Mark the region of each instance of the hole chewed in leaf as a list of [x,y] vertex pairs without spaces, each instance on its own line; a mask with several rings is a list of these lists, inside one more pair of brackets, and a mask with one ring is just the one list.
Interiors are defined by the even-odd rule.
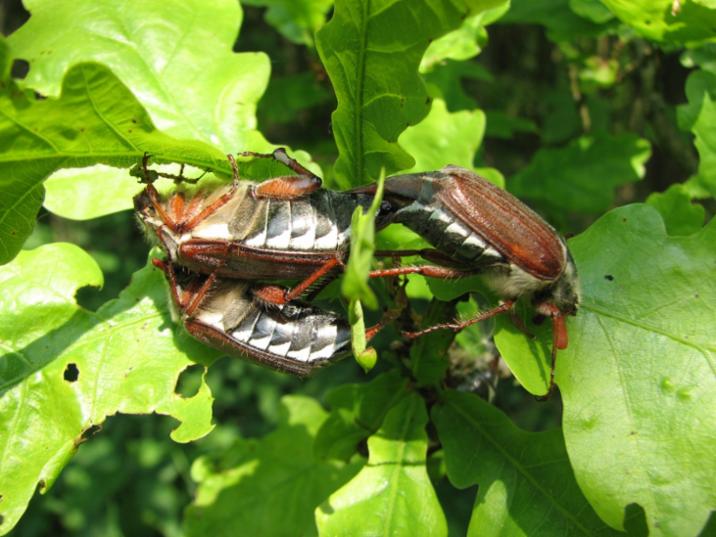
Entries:
[[74,382],[78,380],[79,374],[79,369],[75,363],[68,363],[64,371],[63,376],[64,380],[70,382]]
[[11,71],[12,77],[16,79],[25,79],[28,73],[30,68],[29,64],[26,60],[20,59],[15,59],[12,64]]
[[203,366],[197,364],[193,364],[182,371],[179,376],[174,390],[177,395],[186,398],[194,397],[198,392],[201,386],[203,376],[205,369]]

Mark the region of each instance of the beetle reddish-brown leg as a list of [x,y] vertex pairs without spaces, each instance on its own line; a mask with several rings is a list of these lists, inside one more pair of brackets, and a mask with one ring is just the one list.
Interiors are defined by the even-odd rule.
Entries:
[[452,269],[447,267],[428,265],[421,265],[417,266],[397,267],[395,268],[374,270],[369,273],[369,278],[375,278],[414,274],[419,274],[427,277],[443,279],[454,279],[469,276],[475,273],[456,269]]
[[438,324],[416,332],[404,332],[403,335],[409,339],[413,339],[441,329],[449,329],[454,331],[458,331],[467,327],[495,316],[510,310],[514,304],[514,300],[508,300],[494,308],[479,314],[471,319],[464,321],[458,321],[451,323],[446,323]]
[[190,302],[184,309],[184,313],[187,317],[191,317],[194,312],[201,304],[216,280],[216,273],[212,272],[207,278],[199,289],[192,297]]
[[258,158],[268,158],[280,162],[293,171],[300,175],[314,178],[319,180],[321,179],[294,159],[288,156],[285,148],[278,148],[271,153],[259,153],[250,151],[246,151],[238,153],[239,156],[244,156]]
[[322,180],[294,159],[288,156],[284,148],[279,148],[271,153],[259,153],[248,151],[239,153],[240,156],[248,156],[256,158],[269,158],[280,162],[299,175],[297,176],[278,177],[263,182],[255,188],[254,193],[258,198],[263,198],[287,200],[301,198],[313,192],[322,186]]
[[276,286],[265,286],[254,291],[254,295],[264,303],[279,305],[285,304],[301,296],[318,281],[325,277],[338,266],[343,263],[338,259],[334,258],[327,261],[310,275],[298,284],[292,288],[288,289]]
[[274,178],[263,182],[254,188],[254,195],[258,198],[264,198],[280,200],[288,200],[299,199],[306,196],[320,188],[322,184],[321,180],[314,176],[302,176],[290,176]]
[[174,270],[172,265],[156,258],[152,259],[152,264],[164,272],[169,281],[172,298],[178,308],[183,308],[183,302],[178,293],[178,287]]
[[177,223],[165,210],[159,199],[158,193],[156,189],[152,184],[148,184],[145,189],[146,192],[154,209],[157,213],[162,222],[174,232],[178,232]]
[[232,184],[229,190],[220,196],[201,211],[190,218],[189,220],[178,225],[177,231],[183,232],[191,230],[202,221],[210,216],[229,201],[231,200],[239,186],[239,179],[238,166],[232,154],[226,155],[232,167]]

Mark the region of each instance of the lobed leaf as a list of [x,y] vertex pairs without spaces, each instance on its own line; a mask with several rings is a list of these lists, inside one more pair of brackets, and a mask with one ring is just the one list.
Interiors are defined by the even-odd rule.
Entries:
[[326,395],[326,402],[332,410],[317,432],[314,446],[317,456],[324,458],[333,458],[347,460],[354,455],[359,442],[376,432],[382,423],[387,412],[408,394],[406,380],[395,369],[380,375],[368,382],[340,385]]
[[189,537],[221,534],[289,536],[313,534],[315,530],[313,511],[330,493],[348,481],[362,466],[361,461],[348,464],[318,458],[313,453],[313,441],[318,429],[326,418],[326,413],[314,399],[301,396],[287,396],[282,399],[283,412],[277,429],[260,440],[241,440],[226,453],[214,455],[216,461],[205,457],[196,460],[191,472],[199,484],[196,498],[186,512],[184,529]]
[[[127,5],[107,0],[85,2],[32,0],[25,5],[33,13],[28,22],[9,38],[14,53],[30,62],[29,74],[22,84],[46,95],[59,95],[62,78],[73,65],[80,62],[97,61],[107,66],[130,89],[161,131],[176,138],[199,140],[218,147],[225,152],[245,150],[266,151],[270,146],[256,129],[256,103],[267,87],[270,65],[264,53],[235,53],[231,50],[241,23],[241,11],[237,2],[226,0],[208,3],[195,0],[176,2],[168,10],[166,3],[157,0]],[[88,181],[87,172],[65,171],[57,179],[51,178],[52,186],[46,193],[46,207],[62,217],[86,219],[132,208],[131,181],[124,170],[100,168],[94,171],[94,182]],[[87,206],[63,203],[67,197],[87,199]],[[123,195],[112,196],[103,189],[116,189]],[[56,32],[59,23],[64,31]]]
[[317,33],[317,48],[336,93],[338,105],[332,116],[332,126],[339,153],[335,166],[336,181],[343,187],[366,183],[377,178],[382,167],[388,174],[413,166],[413,160],[395,142],[406,127],[417,124],[428,112],[430,100],[418,71],[419,64],[429,42],[458,27],[468,11],[494,7],[493,3],[469,5],[443,0],[427,3],[404,0],[337,0],[331,20]]
[[[716,473],[716,460],[710,455],[716,445],[716,418],[712,410],[716,405],[716,345],[713,335],[716,284],[712,276],[716,260],[716,219],[695,234],[683,237],[669,237],[656,210],[644,205],[631,205],[610,212],[569,243],[578,267],[583,293],[580,311],[569,323],[570,347],[559,353],[555,377],[564,401],[563,427],[567,448],[580,487],[601,518],[614,528],[623,528],[624,510],[633,502],[644,508],[651,535],[696,535],[716,503],[716,490],[710,477]],[[545,393],[549,368],[545,354],[535,361],[534,346],[544,352],[548,347],[504,330],[496,338],[497,345],[520,382],[533,393]]]
[[448,478],[455,487],[464,488],[477,484],[478,488],[468,530],[469,536],[496,535],[616,535],[595,514],[580,491],[571,469],[562,436],[558,430],[535,433],[520,430],[499,410],[473,394],[446,390],[431,413],[443,448]]
[[240,5],[232,0],[173,2],[169,10],[163,0],[152,0],[128,4],[105,0],[26,0],[25,4],[32,17],[8,39],[14,55],[28,61],[31,69],[22,84],[45,95],[58,96],[63,78],[73,65],[90,61],[99,62],[108,67],[144,107],[159,130],[173,137],[203,141],[218,147],[226,153],[247,150],[262,151],[270,148],[256,128],[255,107],[267,84],[270,70],[268,57],[262,53],[236,53],[232,50],[242,18]]
[[614,187],[642,179],[645,172],[645,163],[651,154],[649,142],[630,133],[612,136],[604,134],[591,137],[582,136],[561,148],[544,148],[537,151],[529,165],[514,176],[508,182],[509,190],[517,196],[537,200],[557,211],[596,214],[606,210],[614,202]]
[[425,430],[428,416],[422,398],[414,393],[402,399],[388,412],[380,430],[368,439],[369,461],[352,480],[332,494],[316,511],[316,522],[321,535],[385,535],[400,536],[427,535],[436,536],[447,535],[447,527],[444,515],[429,479],[426,468],[427,437]]
[[573,41],[579,38],[598,35],[605,30],[608,26],[596,23],[594,19],[586,13],[570,9],[573,0],[512,0],[510,9],[499,23],[506,23],[539,24],[545,26],[548,36],[552,41],[559,42]]
[[125,87],[105,68],[95,64],[81,64],[67,72],[60,98],[42,100],[20,93],[11,85],[6,84],[0,95],[0,143],[4,154],[0,164],[0,188],[3,192],[0,202],[0,264],[12,259],[32,230],[42,199],[42,182],[52,171],[62,168],[87,166],[99,163],[126,168],[137,162],[147,150],[158,160],[186,162],[202,168],[218,169],[228,174],[229,168],[224,156],[202,142],[182,142],[158,132],[144,110]]
[[714,172],[714,163],[716,163],[716,138],[711,127],[716,119],[716,74],[705,70],[698,70],[689,75],[686,85],[686,92],[688,103],[677,108],[677,115],[680,128],[692,131],[695,137],[695,145],[699,155],[699,163],[698,176],[699,182],[709,190],[712,196],[716,196],[716,172]]
[[703,227],[705,216],[705,210],[703,206],[692,202],[692,198],[684,184],[673,184],[663,193],[656,192],[649,195],[646,202],[657,209],[662,217],[669,235],[688,235],[698,231]]
[[243,0],[244,5],[267,7],[265,16],[266,22],[275,28],[286,38],[295,43],[313,46],[315,34],[325,22],[327,13],[333,5],[333,0]]
[[80,308],[74,301],[75,290],[86,285],[102,285],[102,274],[90,256],[73,245],[57,243],[20,253],[14,261],[3,268],[0,280],[0,381],[4,393],[0,399],[0,420],[4,433],[0,438],[0,533],[7,533],[18,520],[35,491],[45,492],[80,445],[100,427],[107,417],[120,412],[133,414],[155,412],[171,416],[180,422],[171,435],[176,441],[185,442],[201,437],[211,430],[211,393],[204,381],[194,397],[184,398],[174,392],[180,373],[196,360],[207,362],[214,354],[187,337],[174,335],[167,311],[167,295],[160,272],[148,267],[136,273],[129,287],[95,313]]
[[692,46],[716,40],[716,33],[713,29],[716,25],[716,10],[713,5],[707,7],[703,2],[687,1],[678,2],[678,9],[674,0],[602,0],[605,5],[621,20],[646,38],[667,43]]
[[416,160],[413,167],[403,171],[403,173],[432,170],[438,170],[449,164],[460,166],[471,169],[477,151],[481,144],[485,130],[485,114],[480,110],[464,110],[457,112],[449,112],[443,99],[434,99],[429,114],[417,125],[406,129],[399,138],[399,144]]

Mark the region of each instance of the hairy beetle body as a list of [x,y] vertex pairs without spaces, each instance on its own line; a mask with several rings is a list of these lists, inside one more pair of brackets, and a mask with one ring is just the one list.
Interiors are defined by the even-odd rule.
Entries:
[[[198,272],[207,273],[215,271],[222,276],[244,279],[286,279],[306,277],[332,259],[345,260],[350,242],[350,223],[353,210],[359,205],[370,207],[369,196],[336,192],[320,189],[302,198],[291,200],[257,198],[253,193],[256,183],[241,181],[226,203],[188,230],[177,230],[163,220],[153,206],[146,191],[136,198],[135,204],[140,220],[169,251],[170,257],[180,264]],[[226,185],[207,194],[200,192],[181,204],[194,213],[199,213],[229,191],[231,187]],[[161,202],[170,216],[180,218],[171,211],[177,192]]]
[[448,279],[474,273],[483,274],[486,283],[504,300],[501,304],[466,321],[439,324],[408,335],[414,337],[439,329],[459,330],[472,324],[511,310],[520,297],[529,296],[538,315],[552,319],[552,363],[548,391],[553,390],[556,350],[567,348],[568,338],[565,317],[576,313],[579,302],[579,287],[576,267],[564,239],[536,213],[519,200],[468,170],[450,165],[439,171],[395,176],[387,179],[385,185],[386,199],[394,205],[386,221],[402,223],[419,234],[435,247],[437,251],[419,252],[425,257],[453,269],[440,271],[430,267],[404,268],[401,273],[420,273]]

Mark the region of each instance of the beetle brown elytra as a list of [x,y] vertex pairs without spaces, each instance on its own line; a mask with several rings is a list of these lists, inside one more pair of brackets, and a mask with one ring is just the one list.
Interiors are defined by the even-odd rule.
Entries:
[[[453,165],[439,171],[401,175],[388,178],[385,183],[385,199],[395,207],[387,213],[387,222],[401,223],[426,239],[436,250],[402,252],[418,254],[443,266],[402,267],[391,271],[396,274],[418,273],[434,277],[455,278],[473,274],[484,274],[485,281],[503,300],[502,304],[467,321],[440,324],[408,335],[416,337],[437,329],[458,330],[501,313],[510,312],[518,297],[529,296],[537,313],[552,320],[553,341],[549,391],[553,390],[556,350],[567,348],[568,338],[565,317],[576,313],[579,302],[579,286],[575,264],[563,238],[535,212],[515,197],[468,170]],[[363,187],[355,191],[370,192],[370,187]]]
[[146,169],[146,156],[143,162],[143,181],[149,184],[135,199],[135,207],[139,218],[152,236],[156,238],[172,260],[196,272],[246,280],[299,280],[298,284],[275,299],[282,304],[299,297],[337,271],[344,263],[349,252],[350,224],[353,211],[358,205],[368,209],[372,200],[372,195],[321,189],[321,180],[293,159],[281,148],[270,154],[241,153],[246,156],[274,158],[300,175],[277,177],[259,184],[239,180],[238,166],[232,155],[228,156],[233,172],[232,183],[207,192],[200,190],[187,200],[183,192],[175,192],[163,199],[151,183],[156,179],[163,176],[180,182],[181,176],[160,173]]
[[[190,334],[207,345],[234,356],[246,357],[262,365],[303,377],[350,354],[351,346],[350,325],[341,316],[304,303],[296,302],[284,305],[267,304],[258,297],[257,287],[250,282],[193,273],[168,261],[153,259],[153,264],[164,272],[169,284],[172,302],[176,313]],[[382,321],[366,330],[367,339],[371,338],[385,325]]]

